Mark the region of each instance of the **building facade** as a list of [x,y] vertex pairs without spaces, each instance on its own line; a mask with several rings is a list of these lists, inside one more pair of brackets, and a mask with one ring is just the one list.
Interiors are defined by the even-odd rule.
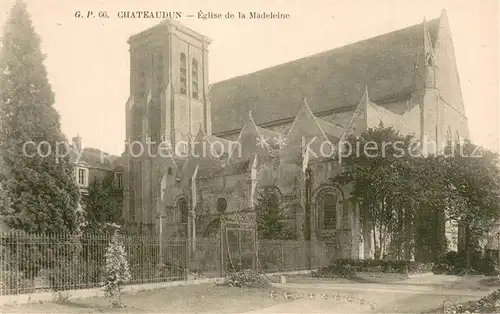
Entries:
[[[373,237],[369,226],[365,225],[356,204],[350,200],[350,186],[334,182],[343,169],[339,162],[323,156],[303,155],[304,143],[309,143],[312,151],[321,151],[321,143],[337,143],[350,134],[358,135],[382,123],[430,144],[437,150],[447,142],[468,138],[469,134],[447,16],[444,10],[439,18],[342,47],[252,73],[209,85],[207,77],[210,39],[170,19],[130,38],[130,97],[126,104],[127,134],[129,141],[125,154],[125,168],[124,219],[143,225],[150,232],[160,229],[170,237],[203,237],[216,233],[221,217],[236,222],[253,222],[256,193],[264,189],[272,192],[287,209],[287,225],[299,238],[333,242],[331,257],[369,258],[373,256]],[[165,154],[165,145],[175,150]],[[145,153],[145,146],[151,153]]]
[[71,143],[69,146],[70,151],[69,153],[70,159],[73,164],[74,177],[78,185],[81,194],[85,196],[88,195],[88,189],[90,184],[94,182],[101,183],[105,181],[112,181],[116,187],[122,189],[123,187],[123,176],[124,170],[122,157],[110,155],[98,149],[83,146],[83,142],[81,137],[78,134],[75,138],[74,136]]

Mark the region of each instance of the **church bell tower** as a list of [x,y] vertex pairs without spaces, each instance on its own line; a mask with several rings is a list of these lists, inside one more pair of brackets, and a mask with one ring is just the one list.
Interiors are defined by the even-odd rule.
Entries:
[[190,137],[194,137],[201,127],[206,134],[211,134],[210,105],[208,98],[208,47],[211,42],[210,39],[173,20],[166,20],[158,25],[132,36],[128,40],[130,56],[130,96],[126,106],[126,131],[127,143],[126,154],[128,158],[128,188],[125,193],[125,207],[124,216],[127,220],[150,225],[155,223],[156,202],[159,192],[157,176],[163,170],[158,168],[159,155],[156,150],[160,142],[173,148],[185,146]]

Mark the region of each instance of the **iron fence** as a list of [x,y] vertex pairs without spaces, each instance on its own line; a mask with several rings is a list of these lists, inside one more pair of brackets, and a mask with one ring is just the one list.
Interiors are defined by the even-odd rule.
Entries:
[[[79,237],[62,234],[38,235],[16,232],[0,233],[0,295],[31,293],[39,291],[57,291],[94,288],[101,286],[104,278],[105,253],[112,236],[108,234],[85,234]],[[138,284],[182,280],[186,277],[186,265],[188,257],[187,242],[182,240],[174,241],[166,241],[155,236],[149,236],[123,235],[122,238],[132,279],[127,284]]]
[[[0,234],[0,295],[31,293],[41,291],[59,291],[100,287],[104,280],[105,253],[112,236],[108,234],[85,234],[77,237],[62,234],[36,235],[14,231]],[[224,261],[228,256],[227,248],[224,248],[219,238],[198,238],[194,249],[187,240],[169,240],[153,235],[144,236],[138,235],[122,235],[132,280],[127,284],[139,284],[186,280],[194,273],[205,278],[222,276],[226,271]],[[324,265],[326,249],[324,244],[301,241],[259,241],[256,246],[257,250],[255,267],[264,272],[272,272],[301,270],[320,267]]]
[[303,270],[317,268],[325,266],[329,262],[328,245],[322,242],[312,241],[278,240],[260,240],[257,245],[258,265],[264,272],[279,272]]

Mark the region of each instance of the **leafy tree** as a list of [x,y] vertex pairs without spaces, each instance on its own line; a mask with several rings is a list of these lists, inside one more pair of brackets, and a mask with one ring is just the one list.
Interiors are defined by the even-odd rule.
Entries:
[[414,183],[412,187],[414,196],[417,206],[416,218],[417,220],[415,245],[416,243],[416,259],[423,261],[436,261],[446,253],[447,244],[445,236],[445,224],[447,220],[454,221],[453,217],[447,216],[448,209],[456,205],[460,200],[450,187],[448,176],[448,170],[446,166],[447,159],[442,155],[430,155],[428,156],[421,156],[413,159],[414,165],[414,170],[411,174],[411,178]]
[[[6,181],[6,177],[5,175],[6,169],[3,162],[1,158],[0,159],[0,213],[8,213],[8,214],[12,213],[12,200],[9,194],[9,192],[5,185]],[[0,232],[6,229],[5,223],[4,223],[1,214],[0,216]],[[0,114],[1,116],[1,111]]]
[[446,163],[447,183],[450,190],[448,194],[452,195],[452,206],[448,206],[447,214],[451,218],[458,221],[464,230],[464,238],[459,245],[459,251],[466,254],[467,263],[470,267],[471,255],[477,246],[480,238],[490,231],[494,224],[500,217],[500,171],[498,154],[489,151],[475,145],[469,141],[453,146],[451,156],[445,159]]
[[351,147],[359,147],[364,148],[357,153],[349,154],[344,160],[347,170],[344,175],[336,179],[353,183],[353,196],[359,204],[362,215],[364,228],[373,231],[376,258],[383,258],[388,250],[388,245],[391,241],[395,243],[394,248],[398,249],[397,257],[402,257],[404,247],[406,256],[411,255],[414,230],[415,210],[415,202],[413,196],[413,190],[408,188],[412,183],[410,179],[413,165],[409,152],[412,140],[412,136],[402,136],[395,130],[381,125],[377,128],[369,129],[358,138],[352,137],[348,139]]
[[500,173],[497,155],[483,150],[469,142],[459,145],[448,147],[444,154],[424,156],[418,153],[419,148],[410,136],[403,137],[391,128],[385,128],[381,125],[377,128],[368,130],[358,138],[351,137],[349,141],[352,147],[371,148],[343,159],[349,170],[339,179],[353,183],[353,195],[359,204],[364,222],[364,227],[374,231],[376,258],[382,258],[387,250],[387,246],[390,242],[396,257],[408,258],[413,251],[419,260],[435,261],[443,255],[447,246],[445,235],[445,221],[459,222],[465,232],[462,251],[466,253],[468,261],[480,238],[486,234],[500,215]]
[[[11,213],[12,209],[12,202],[8,192],[3,186],[3,185],[0,181],[0,212],[3,213]],[[5,231],[3,230],[7,228],[6,227],[1,217],[0,218],[0,232]]]
[[279,201],[278,197],[272,192],[266,189],[258,191],[257,192],[256,204],[255,209],[257,217],[257,230],[259,238],[266,239],[280,240],[294,238],[293,234],[287,230],[284,220],[286,219],[286,208],[283,203]]
[[12,203],[10,208],[2,206],[0,215],[4,216],[5,222],[12,228],[41,233],[52,232],[72,232],[78,229],[77,216],[77,208],[80,195],[75,181],[72,176],[73,170],[68,157],[59,158],[55,150],[59,148],[59,155],[64,155],[67,150],[67,142],[60,129],[60,118],[53,106],[54,96],[47,78],[47,72],[43,64],[44,58],[40,48],[40,38],[35,32],[25,4],[18,0],[10,11],[10,16],[5,25],[0,60],[0,114],[0,125],[0,158],[5,169],[3,185],[8,191],[8,196]]
[[120,200],[123,190],[115,186],[111,177],[109,177],[101,182],[97,181],[93,181],[89,186],[88,191],[88,195],[84,197],[84,201],[87,223],[87,231],[102,231],[108,223],[118,223],[121,216],[121,204]]

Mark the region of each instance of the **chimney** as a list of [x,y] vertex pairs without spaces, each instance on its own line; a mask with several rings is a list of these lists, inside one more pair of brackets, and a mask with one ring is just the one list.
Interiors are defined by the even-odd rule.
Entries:
[[78,135],[72,139],[72,144],[73,148],[79,152],[82,151],[83,148],[82,141],[81,137]]

